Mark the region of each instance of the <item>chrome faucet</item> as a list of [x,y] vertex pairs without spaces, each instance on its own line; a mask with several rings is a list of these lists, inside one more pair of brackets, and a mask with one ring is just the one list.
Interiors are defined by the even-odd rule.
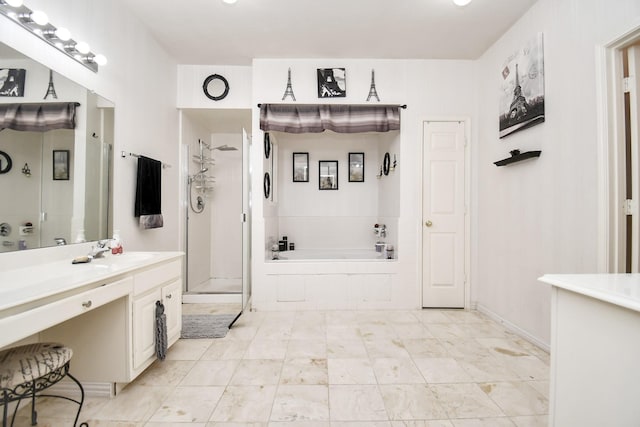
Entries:
[[100,240],[96,242],[96,246],[92,246],[91,252],[89,254],[90,257],[95,258],[99,258],[103,256],[104,252],[106,252],[110,250],[110,248],[108,244],[111,242],[111,239],[103,239],[105,240]]
[[66,245],[66,241],[65,239],[61,237],[56,237],[58,238],[54,238],[54,240],[57,246],[59,246]]

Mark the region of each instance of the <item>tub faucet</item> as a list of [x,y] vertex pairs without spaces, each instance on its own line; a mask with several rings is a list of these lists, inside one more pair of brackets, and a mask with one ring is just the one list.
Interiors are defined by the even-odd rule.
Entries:
[[56,237],[58,238],[54,238],[54,240],[57,246],[59,246],[66,245],[66,241],[65,239],[61,237]]

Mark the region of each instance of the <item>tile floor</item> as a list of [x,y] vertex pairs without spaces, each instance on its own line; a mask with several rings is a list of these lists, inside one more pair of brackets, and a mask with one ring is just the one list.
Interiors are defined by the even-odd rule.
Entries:
[[[413,426],[430,427],[532,427],[547,426],[549,375],[549,354],[507,331],[481,314],[473,311],[443,310],[414,311],[246,312],[223,339],[180,340],[171,348],[165,361],[157,362],[113,399],[88,398],[81,416],[92,427],[161,427],[186,425],[206,427],[226,426],[379,427]],[[69,426],[72,409],[64,400],[44,398],[38,405],[40,427]],[[216,309],[185,306],[185,312],[222,312]],[[30,425],[24,417],[18,425]]]

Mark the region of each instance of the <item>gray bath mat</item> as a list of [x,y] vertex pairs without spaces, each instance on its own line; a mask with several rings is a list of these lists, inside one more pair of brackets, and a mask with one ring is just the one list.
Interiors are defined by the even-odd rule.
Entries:
[[186,339],[213,338],[221,338],[225,337],[229,329],[229,324],[235,319],[236,315],[234,314],[222,314],[218,315],[206,314],[202,315],[182,315],[182,325],[181,338]]

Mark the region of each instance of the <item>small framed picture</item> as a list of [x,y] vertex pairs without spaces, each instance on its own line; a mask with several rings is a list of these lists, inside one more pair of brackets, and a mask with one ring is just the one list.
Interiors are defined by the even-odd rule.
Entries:
[[319,162],[319,190],[338,190],[338,161],[329,161],[323,160]]
[[328,68],[324,69],[317,69],[318,98],[342,97],[346,97],[346,72],[345,68]]
[[53,150],[53,180],[70,180],[69,169],[69,150]]
[[309,154],[306,152],[293,152],[293,182],[309,182]]
[[364,182],[364,152],[355,152],[353,153],[349,153],[349,182]]
[[24,97],[25,84],[26,70],[24,69],[0,68],[0,96],[7,97]]

